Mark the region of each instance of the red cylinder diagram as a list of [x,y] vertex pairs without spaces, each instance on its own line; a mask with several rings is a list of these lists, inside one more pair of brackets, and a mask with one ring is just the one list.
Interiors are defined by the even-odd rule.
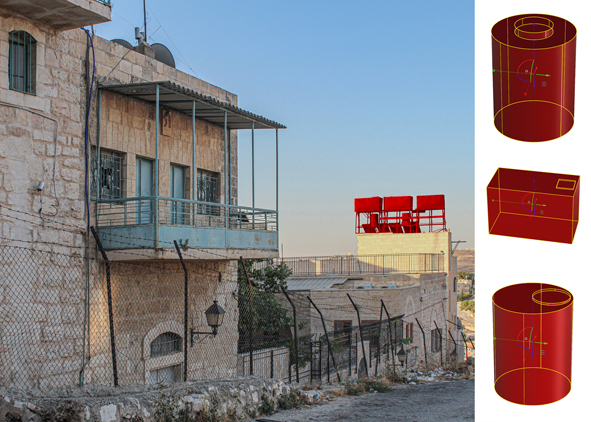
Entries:
[[571,293],[561,287],[542,283],[524,283],[505,287],[497,291],[493,296],[494,371],[495,375],[495,390],[504,399],[517,404],[528,405],[539,405],[551,403],[562,399],[570,392],[571,384],[572,331],[573,299]]
[[494,94],[494,124],[498,131],[512,139],[530,142],[548,141],[565,135],[574,125],[574,110],[576,31],[575,25],[564,19],[553,15],[514,15],[496,23],[492,29],[493,86]]

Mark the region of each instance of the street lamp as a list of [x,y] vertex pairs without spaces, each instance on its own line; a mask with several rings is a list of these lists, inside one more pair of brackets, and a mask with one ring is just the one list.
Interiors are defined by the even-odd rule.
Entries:
[[202,332],[196,331],[192,328],[190,333],[191,337],[191,348],[194,344],[194,335],[202,334],[203,335],[215,337],[217,333],[218,328],[222,325],[225,313],[224,309],[218,304],[217,300],[214,300],[214,302],[205,312],[206,318],[208,325],[212,328],[212,332]]

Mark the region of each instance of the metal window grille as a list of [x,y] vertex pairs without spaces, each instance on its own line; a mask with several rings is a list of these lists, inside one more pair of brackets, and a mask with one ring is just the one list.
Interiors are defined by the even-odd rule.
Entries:
[[[196,200],[206,202],[219,203],[218,187],[219,185],[219,176],[215,173],[207,173],[203,171],[197,171],[195,185],[196,191]],[[210,215],[214,212],[219,212],[219,208],[206,205],[199,205],[196,213]]]
[[181,351],[182,337],[172,332],[167,332],[160,335],[151,343],[150,348],[150,357],[156,357],[163,356],[176,353]]
[[97,182],[99,182],[100,190],[99,194],[101,199],[117,199],[122,198],[122,168],[123,156],[114,152],[101,152],[100,172],[97,168],[97,157],[95,152],[92,158],[91,169],[93,177],[91,183],[91,196],[96,200],[97,188]]
[[182,380],[181,373],[182,365],[175,365],[154,370],[150,372],[150,384],[158,384],[162,383],[165,384],[169,384],[183,381]]
[[36,91],[35,87],[36,69],[36,41],[31,35],[24,31],[13,31],[9,33],[9,89],[35,95]]
[[434,330],[431,330],[431,352],[438,352],[441,350],[442,344],[442,338],[440,330],[436,329],[432,329]]

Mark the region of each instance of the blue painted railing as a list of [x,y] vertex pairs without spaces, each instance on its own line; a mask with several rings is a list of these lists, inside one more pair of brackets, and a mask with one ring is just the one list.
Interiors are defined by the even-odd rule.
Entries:
[[189,247],[204,248],[277,249],[277,211],[165,197],[136,197],[130,198],[97,201],[97,227],[106,249],[169,248],[173,240],[186,239]]

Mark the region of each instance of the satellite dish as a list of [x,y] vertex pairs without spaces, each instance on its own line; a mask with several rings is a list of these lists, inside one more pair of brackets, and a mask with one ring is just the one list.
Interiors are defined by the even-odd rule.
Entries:
[[155,59],[165,64],[174,68],[176,67],[174,58],[172,54],[168,48],[162,44],[158,43],[155,43],[150,46],[155,50]]
[[132,44],[125,40],[121,39],[112,39],[114,40],[110,40],[113,42],[123,46],[129,49],[133,49],[133,48]]

